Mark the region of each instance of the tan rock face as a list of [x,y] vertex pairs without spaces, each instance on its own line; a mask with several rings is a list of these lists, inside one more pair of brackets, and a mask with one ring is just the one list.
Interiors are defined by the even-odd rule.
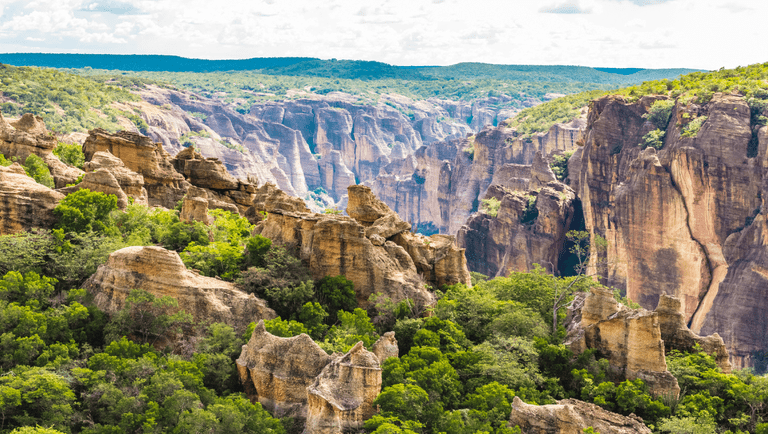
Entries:
[[206,158],[197,152],[192,146],[178,153],[172,162],[177,171],[185,176],[190,183],[199,187],[217,190],[236,190],[239,185],[238,180],[229,174],[223,164],[216,158]]
[[390,331],[381,336],[374,344],[371,351],[377,356],[379,362],[383,364],[385,360],[391,357],[399,357],[399,350],[397,340],[396,340],[394,331]]
[[276,417],[294,417],[306,420],[304,432],[308,434],[340,433],[350,429],[360,429],[364,421],[375,413],[372,404],[381,389],[381,370],[379,361],[376,355],[365,350],[361,342],[354,346],[348,353],[329,356],[306,334],[288,338],[277,337],[267,332],[261,320],[257,325],[247,345],[244,345],[236,364],[248,396],[254,401],[258,401]]
[[112,174],[127,197],[134,198],[134,203],[146,205],[148,202],[146,189],[144,187],[144,180],[143,176],[127,168],[121,160],[110,153],[100,151],[94,153],[90,160],[84,164],[85,172],[94,172],[100,169],[108,171]]
[[83,176],[82,181],[75,186],[59,189],[59,191],[65,194],[69,194],[82,189],[87,189],[93,192],[101,192],[108,195],[111,194],[117,196],[117,204],[118,208],[124,210],[128,204],[128,197],[122,189],[116,178],[109,170],[102,169],[92,172],[86,172]]
[[[368,183],[376,195],[398,213],[401,218],[419,228],[433,228],[444,234],[456,234],[464,222],[479,209],[480,199],[484,198],[489,187],[494,184],[515,188],[507,182],[510,174],[514,178],[525,179],[525,189],[535,189],[555,179],[544,160],[554,153],[575,149],[581,130],[585,125],[585,119],[578,119],[570,124],[554,126],[548,133],[535,136],[529,141],[518,138],[515,130],[501,125],[495,128],[485,128],[472,137],[446,142],[439,142],[417,149],[413,154],[397,160],[382,168],[378,177]],[[515,168],[509,165],[527,166],[521,170],[528,172],[523,176],[519,173],[514,176]],[[531,176],[530,167],[539,158],[535,176]],[[542,162],[546,170],[538,170]],[[464,151],[468,149],[474,149],[472,154]]]
[[601,356],[607,359],[610,364],[609,373],[614,381],[642,379],[646,384],[653,395],[668,395],[679,396],[680,390],[677,381],[667,369],[664,346],[662,339],[658,314],[643,309],[631,310],[616,302],[608,289],[594,288],[586,297],[580,312],[581,321],[578,326],[570,327],[566,343],[576,355],[588,349],[597,349]]
[[[715,94],[711,102],[701,105],[675,105],[661,151],[637,147],[643,135],[655,127],[641,117],[658,97],[646,97],[630,105],[620,97],[603,97],[592,104],[582,152],[572,158],[569,171],[582,201],[587,229],[606,238],[608,245],[605,259],[610,264],[604,272],[607,284],[625,289],[629,297],[647,308],[655,308],[661,294],[667,293],[679,298],[684,316],[694,332],[719,333],[738,361],[735,365],[750,364],[748,353],[766,348],[757,335],[768,336],[768,323],[760,323],[764,310],[761,303],[763,279],[752,270],[767,266],[759,240],[761,231],[759,215],[765,195],[765,157],[768,144],[765,129],[755,126],[757,144],[753,139],[749,108],[743,96]],[[697,116],[708,116],[696,137],[682,137],[681,131],[685,124]],[[735,285],[739,285],[738,296],[756,300],[735,302]],[[744,244],[735,244],[742,235]]]
[[[542,182],[532,178],[522,178],[505,177],[507,185],[517,186],[518,191],[498,184],[491,185],[486,193],[484,199],[494,198],[500,201],[500,207],[495,218],[484,212],[474,213],[459,230],[457,237],[457,244],[466,250],[468,268],[492,277],[505,276],[514,271],[528,271],[533,269],[533,264],[539,264],[551,272],[559,268],[559,258],[564,248],[565,236],[576,214],[574,191],[562,183],[552,182],[537,190],[528,190],[530,184]],[[535,198],[533,209],[529,209],[529,201],[531,197]]]
[[379,360],[375,354],[365,350],[362,342],[358,342],[348,353],[331,361],[321,372],[307,391],[308,398],[307,402],[308,408],[304,434],[333,434],[362,429],[364,422],[377,412],[372,404],[381,390],[382,376]]
[[[354,283],[358,304],[362,307],[368,306],[368,298],[378,291],[397,301],[410,298],[419,303],[432,304],[435,296],[425,288],[425,284],[437,288],[445,284],[470,283],[463,250],[456,247],[452,237],[438,235],[430,237],[412,234],[406,231],[407,225],[396,219],[394,213],[374,197],[366,187],[350,186],[349,193],[351,214],[365,219],[366,225],[350,217],[328,214],[316,214],[298,211],[299,205],[273,187],[262,187],[257,194],[253,208],[248,210],[247,216],[257,216],[259,211],[268,211],[268,218],[257,223],[255,232],[295,251],[307,265],[316,279],[326,276],[344,275]],[[365,233],[373,227],[369,238]],[[387,240],[380,234],[389,235]]]
[[17,162],[8,167],[0,167],[0,235],[11,234],[36,227],[47,228],[52,227],[56,220],[53,210],[64,195],[38,183],[25,174],[24,169]]
[[54,179],[55,186],[60,188],[74,181],[82,174],[81,170],[68,166],[60,161],[52,152],[57,143],[56,137],[47,130],[41,117],[30,114],[26,114],[16,121],[8,123],[0,113],[0,153],[9,159],[16,157],[22,164],[30,154],[34,154],[42,158],[47,165]]
[[196,323],[224,322],[238,330],[244,330],[249,323],[263,319],[272,319],[276,317],[275,312],[262,300],[238,290],[230,283],[218,279],[202,276],[186,269],[177,253],[158,247],[145,247],[137,246],[122,249],[112,253],[105,264],[99,266],[96,273],[85,282],[84,288],[95,295],[95,303],[102,310],[112,313],[122,309],[126,298],[132,289],[143,289],[158,297],[168,295],[178,300],[179,307],[193,316]]
[[189,222],[194,221],[199,221],[208,225],[213,224],[213,218],[208,213],[209,202],[205,191],[196,187],[191,187],[184,198],[179,217],[181,221]]
[[557,404],[540,406],[525,404],[519,397],[515,397],[512,406],[512,410],[508,427],[519,426],[525,434],[582,434],[587,427],[592,427],[596,433],[607,434],[649,434],[653,431],[644,425],[641,419],[623,416],[606,410],[596,405],[573,399],[561,400]]

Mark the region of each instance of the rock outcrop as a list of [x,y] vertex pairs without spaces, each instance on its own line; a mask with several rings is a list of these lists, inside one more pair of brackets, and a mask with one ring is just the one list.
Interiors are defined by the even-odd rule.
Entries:
[[159,247],[148,247],[136,246],[121,249],[112,253],[105,264],[100,265],[95,274],[86,281],[83,287],[95,296],[94,301],[97,306],[106,312],[113,313],[121,309],[124,305],[126,298],[132,289],[143,289],[156,296],[170,296],[178,300],[179,308],[192,315],[196,324],[219,322],[228,324],[237,330],[244,330],[249,323],[261,319],[272,319],[276,317],[275,312],[266,306],[264,301],[236,289],[233,284],[214,278],[205,277],[186,269],[178,254]]
[[470,283],[463,250],[455,247],[452,237],[442,236],[425,237],[407,232],[407,228],[387,206],[373,196],[369,188],[361,186],[350,186],[348,190],[350,205],[348,212],[352,217],[330,214],[318,214],[302,211],[298,203],[268,183],[257,191],[253,209],[248,210],[247,216],[256,216],[263,211],[268,213],[268,219],[257,222],[255,232],[295,251],[308,266],[313,276],[318,279],[327,276],[344,275],[354,283],[358,304],[365,308],[372,294],[380,292],[395,300],[410,298],[424,306],[433,303],[435,296],[425,288],[425,284],[438,288],[444,284]]
[[23,167],[16,162],[8,167],[0,167],[0,235],[12,234],[37,227],[47,228],[52,226],[56,220],[53,210],[64,195],[36,182],[26,174]]
[[84,166],[86,172],[94,172],[100,170],[109,171],[116,180],[124,194],[128,197],[132,198],[136,204],[148,204],[147,192],[144,186],[144,177],[126,167],[122,160],[108,152],[99,151],[94,153]]
[[[410,222],[421,231],[439,232],[445,234],[456,234],[460,228],[474,212],[478,211],[481,199],[485,197],[489,187],[494,184],[516,189],[521,187],[513,185],[511,178],[526,179],[525,184],[534,189],[549,182],[544,178],[530,178],[530,168],[538,153],[542,162],[553,154],[573,150],[585,124],[585,119],[581,117],[567,124],[553,126],[548,133],[537,135],[530,139],[519,138],[517,131],[502,124],[494,128],[486,127],[476,134],[462,139],[435,143],[418,149],[413,153],[382,167],[378,177],[368,182],[375,194],[397,212],[403,220]],[[528,174],[514,174],[517,169],[527,170]]]
[[294,417],[305,420],[306,424],[303,432],[307,434],[335,434],[361,428],[364,421],[375,413],[372,403],[381,390],[382,374],[379,360],[375,354],[365,350],[361,341],[345,354],[327,355],[306,333],[290,338],[276,337],[265,330],[264,322],[260,320],[236,362],[239,374],[248,395],[254,401],[258,401],[276,417]]
[[680,388],[675,378],[667,369],[664,344],[662,339],[658,314],[643,309],[633,310],[618,303],[609,289],[593,288],[586,297],[577,298],[571,308],[581,312],[571,314],[572,319],[580,317],[579,323],[570,323],[566,343],[576,355],[588,349],[596,349],[601,356],[609,361],[609,374],[614,381],[642,379],[648,387],[651,394],[679,396]]
[[19,162],[24,163],[29,156],[33,154],[41,158],[48,166],[56,187],[63,187],[67,184],[74,182],[83,172],[79,169],[68,166],[60,161],[52,152],[58,143],[55,135],[47,130],[41,117],[27,113],[17,120],[8,122],[0,113],[0,153],[8,159],[16,158]]
[[492,277],[505,276],[514,271],[530,271],[536,263],[551,272],[559,270],[565,244],[565,236],[580,211],[573,189],[557,181],[549,166],[538,152],[532,165],[506,165],[494,174],[494,182],[485,193],[483,200],[497,199],[500,205],[495,216],[483,211],[473,214],[459,230],[457,236],[457,244],[466,250],[468,268]]
[[383,364],[385,360],[391,357],[399,357],[399,350],[397,340],[396,340],[394,331],[390,331],[381,336],[372,346],[372,351],[377,357],[379,361]]
[[519,426],[525,434],[582,434],[586,428],[592,427],[595,433],[606,434],[649,434],[653,432],[638,418],[628,417],[607,411],[597,405],[573,399],[559,400],[557,404],[540,406],[525,404],[519,397],[515,397],[512,404],[512,410],[508,427]]
[[[685,321],[695,333],[720,333],[730,350],[735,367],[752,366],[752,355],[764,350],[768,335],[765,281],[759,270],[768,269],[768,259],[761,236],[767,208],[762,205],[767,192],[768,129],[754,122],[746,100],[742,95],[716,93],[709,102],[702,104],[675,102],[661,150],[637,146],[655,126],[642,117],[653,102],[663,97],[645,97],[631,103],[618,96],[602,97],[591,104],[582,152],[575,154],[569,172],[583,206],[586,227],[594,235],[603,236],[608,242],[608,249],[600,259],[610,264],[603,273],[606,284],[624,289],[629,297],[649,309],[657,305],[660,295],[665,293],[679,297]],[[696,134],[682,134],[688,123],[697,118],[704,121]]]

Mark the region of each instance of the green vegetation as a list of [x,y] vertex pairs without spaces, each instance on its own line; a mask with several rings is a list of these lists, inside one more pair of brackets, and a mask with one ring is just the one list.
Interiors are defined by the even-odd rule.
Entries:
[[483,199],[481,202],[481,207],[482,211],[489,215],[491,217],[496,217],[500,208],[501,202],[496,198],[492,197],[487,199]]
[[53,178],[46,163],[38,156],[34,154],[30,154],[25,161],[23,166],[27,175],[33,178],[36,182],[49,188],[53,188],[55,187]]
[[663,140],[666,132],[660,129],[656,129],[646,134],[642,138],[642,142],[637,145],[640,146],[644,149],[647,147],[652,147],[658,150],[663,147]]
[[59,142],[57,146],[53,149],[53,154],[57,156],[61,161],[68,165],[76,167],[82,170],[84,167],[85,158],[82,150],[82,146],[76,143],[68,144]]
[[31,67],[15,67],[7,65],[0,65],[1,95],[9,100],[1,104],[0,108],[4,116],[19,116],[28,112],[42,117],[49,129],[59,132],[84,131],[95,128],[102,128],[113,132],[120,129],[116,116],[124,114],[111,107],[113,102],[137,101],[138,97],[119,87],[101,83],[92,79],[56,70]]
[[674,106],[674,100],[658,100],[651,105],[647,113],[642,116],[658,128],[657,129],[665,131],[669,122],[672,110]]
[[682,130],[681,136],[689,138],[695,138],[697,135],[702,125],[703,125],[707,118],[706,116],[698,116],[692,120],[685,125]]
[[559,181],[565,180],[568,176],[568,161],[575,151],[568,151],[561,154],[554,155],[550,166],[552,168],[553,172]]

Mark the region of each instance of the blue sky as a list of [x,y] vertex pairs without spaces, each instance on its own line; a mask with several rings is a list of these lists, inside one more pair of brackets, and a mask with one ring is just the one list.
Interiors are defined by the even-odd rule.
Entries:
[[555,64],[651,68],[684,67],[714,69],[768,61],[768,27],[763,22],[768,13],[768,5],[756,1],[738,0],[405,0],[325,0],[321,1],[275,0],[229,1],[197,0],[0,0],[0,52],[114,53],[119,54],[167,54],[210,59],[288,56],[373,60],[402,65],[443,65],[471,61],[505,64]]

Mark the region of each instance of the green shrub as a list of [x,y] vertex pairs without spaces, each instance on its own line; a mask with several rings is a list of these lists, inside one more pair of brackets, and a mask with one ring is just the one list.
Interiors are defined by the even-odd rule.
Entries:
[[670,119],[672,110],[675,104],[674,100],[658,100],[653,103],[646,114],[642,116],[649,121],[660,130],[666,130]]
[[117,229],[110,215],[112,211],[117,209],[117,197],[112,194],[108,195],[101,192],[92,192],[88,189],[82,189],[66,196],[54,209],[54,214],[59,218],[55,226],[67,232],[83,233],[88,232],[96,232],[108,234],[116,233]]
[[2,154],[0,154],[0,166],[7,167],[13,164],[13,161],[5,158],[6,157]]
[[683,128],[681,135],[682,137],[693,138],[697,137],[697,135],[701,127],[708,118],[705,116],[698,116],[686,124]]
[[315,287],[316,296],[320,304],[329,314],[328,320],[331,325],[336,322],[338,311],[353,311],[357,306],[356,295],[353,282],[341,275],[333,277],[326,276],[319,280]]
[[258,234],[249,238],[246,242],[246,249],[247,261],[249,266],[264,266],[264,257],[270,249],[272,245],[272,241],[269,239]]
[[550,166],[552,168],[553,172],[558,180],[562,181],[568,177],[568,161],[575,151],[569,151],[562,154],[558,154],[553,156],[553,160]]
[[644,149],[648,147],[652,147],[658,150],[663,147],[663,140],[666,132],[659,129],[656,129],[644,135],[642,139],[642,142],[637,145],[640,146]]
[[84,167],[85,160],[81,145],[75,143],[71,144],[63,143],[60,142],[53,150],[53,154],[57,156],[63,162],[68,165],[76,167],[82,170]]
[[243,247],[224,242],[215,242],[205,245],[198,245],[194,242],[191,242],[180,255],[182,260],[187,268],[199,270],[201,274],[210,277],[218,276],[226,280],[233,280],[239,275],[241,266],[244,260]]
[[49,188],[53,188],[55,187],[53,178],[46,163],[38,156],[34,154],[30,154],[25,161],[24,168],[27,175],[33,178],[36,182]]
[[487,199],[483,199],[481,202],[481,207],[483,211],[491,217],[496,217],[500,208],[501,203],[496,197],[492,197]]

